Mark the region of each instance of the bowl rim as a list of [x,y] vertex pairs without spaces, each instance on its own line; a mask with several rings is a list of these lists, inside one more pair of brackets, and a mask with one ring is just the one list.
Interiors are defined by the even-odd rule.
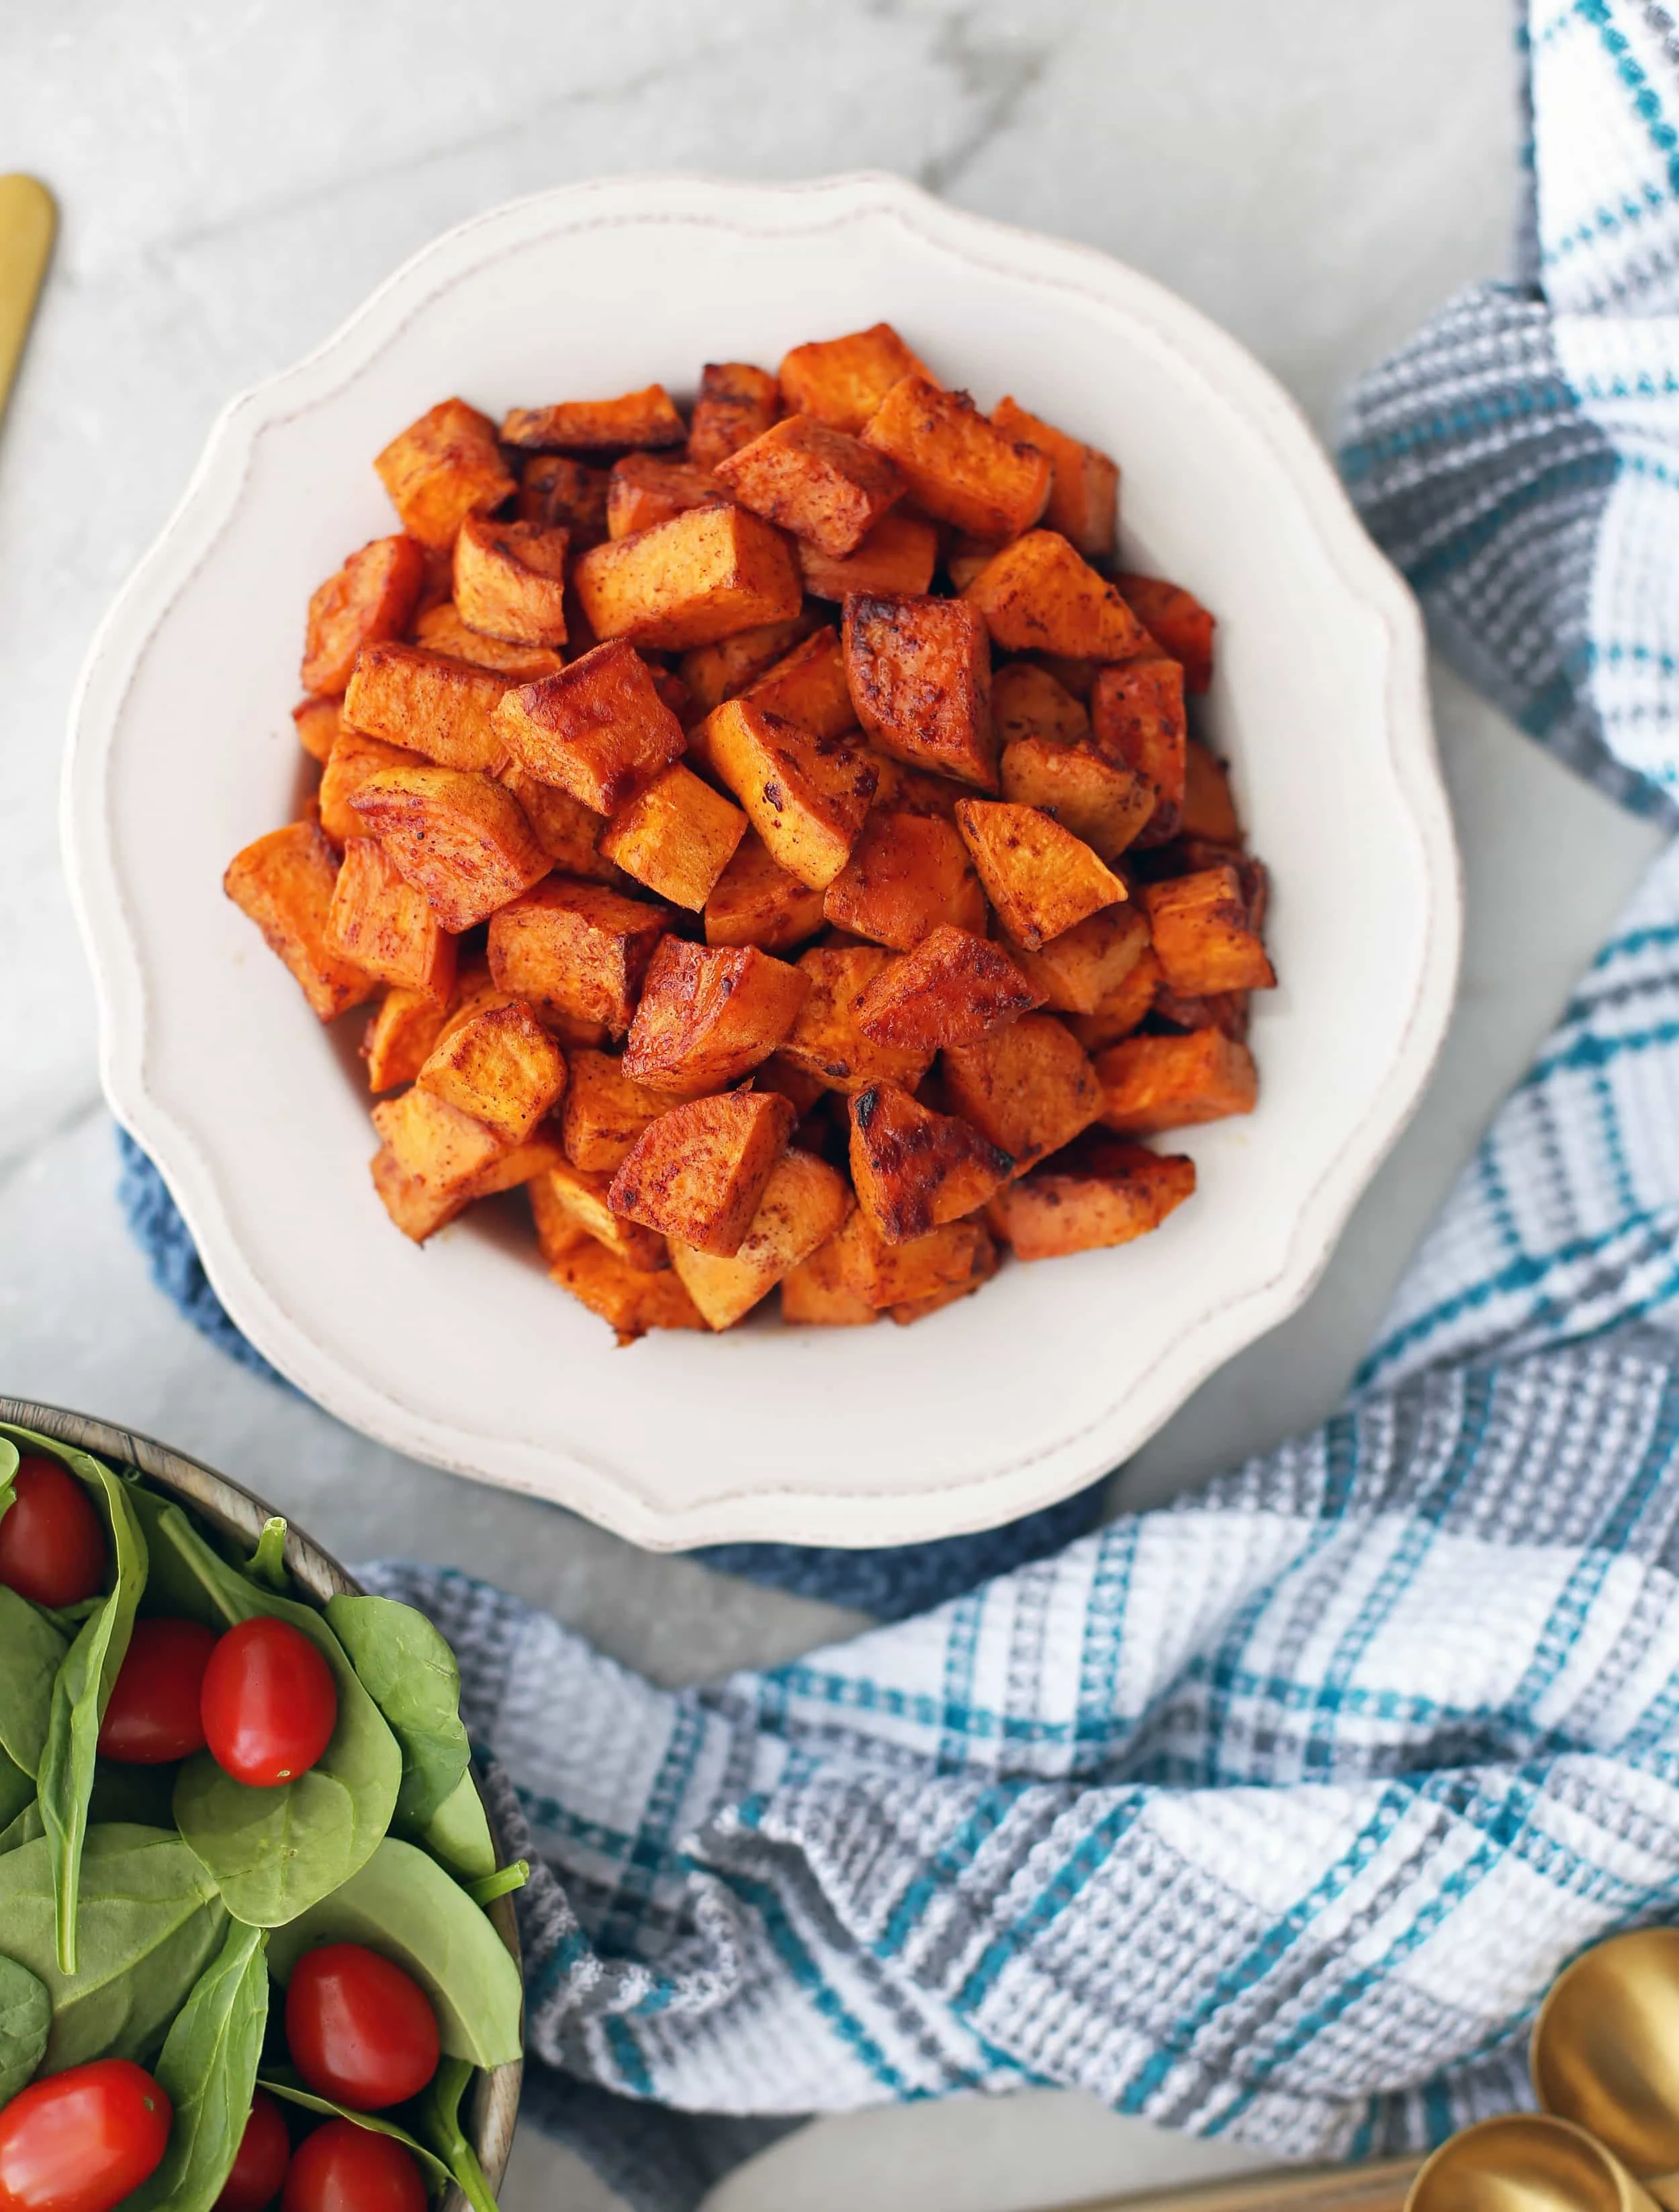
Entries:
[[[135,1431],[58,1406],[0,1396],[0,1421],[28,1429],[115,1464],[135,1466],[150,1480],[182,1500],[225,1534],[254,1544],[274,1510],[243,1486],[204,1462]],[[523,2074],[523,2058],[474,2075],[468,2118],[473,2146],[492,2193],[498,2189],[506,2172],[516,2123]],[[321,1601],[336,1594],[361,1595],[362,1587],[338,1560],[287,1516],[284,1564],[307,1593]],[[502,1896],[484,1908],[524,1978],[516,1914],[510,1896]],[[501,1864],[508,1863],[508,1844],[492,1807],[471,1768]],[[440,2212],[471,2212],[469,2200],[458,2183],[451,2182],[441,2201]]]
[[[277,1369],[330,1412],[391,1447],[455,1472],[549,1497],[652,1550],[734,1540],[786,1540],[865,1547],[944,1537],[992,1526],[1050,1504],[1135,1452],[1226,1360],[1297,1311],[1319,1279],[1353,1209],[1416,1107],[1440,1054],[1454,1000],[1463,929],[1461,870],[1432,727],[1422,618],[1409,590],[1366,533],[1331,463],[1293,398],[1235,337],[1157,281],[1102,251],[952,208],[901,178],[870,172],[765,185],[688,173],[647,173],[564,185],[507,201],[445,231],[399,265],[337,330],[298,362],[234,397],[217,418],[179,501],[95,632],[74,695],[62,793],[62,837],[73,903],[94,978],[102,1085],[115,1116],[157,1162],[187,1223],[212,1286],[237,1324]],[[147,1081],[147,981],[114,879],[104,769],[144,646],[197,565],[183,539],[200,506],[234,513],[241,466],[261,428],[306,404],[329,363],[350,372],[396,341],[407,307],[466,272],[501,235],[521,246],[554,232],[674,217],[740,235],[788,224],[792,210],[814,225],[883,214],[924,244],[987,273],[1048,285],[1126,315],[1262,438],[1350,596],[1380,624],[1386,764],[1418,861],[1420,947],[1416,982],[1380,1088],[1301,1200],[1284,1259],[1268,1278],[1213,1301],[1099,1418],[997,1466],[913,1487],[867,1488],[855,1481],[795,1488],[760,1479],[684,1504],[559,1442],[515,1452],[450,1419],[419,1413],[317,1334],[270,1289],[228,1219],[209,1161]]]

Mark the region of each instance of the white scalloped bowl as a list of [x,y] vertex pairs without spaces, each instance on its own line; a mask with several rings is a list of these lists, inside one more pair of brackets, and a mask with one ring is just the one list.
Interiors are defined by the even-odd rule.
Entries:
[[[1122,1461],[1221,1363],[1298,1307],[1426,1081],[1450,1013],[1460,925],[1457,865],[1428,718],[1421,627],[1408,593],[1362,533],[1327,460],[1287,398],[1237,343],[1153,282],[1100,255],[955,212],[893,179],[867,175],[782,188],[652,177],[552,191],[490,213],[427,247],[313,356],[229,405],[179,508],[117,602],[94,645],[74,708],[65,800],[69,864],[100,996],[104,1082],[115,1114],[160,1164],[231,1316],[280,1371],[350,1425],[429,1462],[559,1501],[652,1547],[759,1538],[866,1546],[952,1534],[1040,1508]],[[1219,615],[1219,671],[1205,716],[1276,889],[1269,935],[1282,987],[1256,1002],[1262,1101],[1254,1116],[1185,1133],[1201,1188],[1161,1232],[1131,1247],[1003,1272],[980,1294],[910,1329],[788,1330],[768,1316],[723,1337],[663,1334],[617,1352],[600,1323],[552,1286],[505,1216],[462,1221],[418,1250],[390,1228],[367,1181],[372,1139],[346,1025],[323,1034],[291,980],[219,889],[228,858],[293,810],[299,767],[289,715],[305,599],[350,547],[392,526],[369,457],[435,398],[457,391],[487,409],[662,381],[689,390],[707,358],[777,359],[792,343],[891,319],[938,373],[991,404],[1006,391],[1122,460],[1126,562],[1187,582]]]

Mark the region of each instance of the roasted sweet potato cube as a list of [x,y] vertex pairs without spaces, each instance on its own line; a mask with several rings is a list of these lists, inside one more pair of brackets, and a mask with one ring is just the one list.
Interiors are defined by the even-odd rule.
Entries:
[[832,1239],[783,1277],[780,1286],[782,1318],[785,1323],[835,1327],[871,1325],[879,1318],[876,1309],[844,1281],[841,1239]]
[[969,1249],[969,1273],[965,1280],[952,1283],[922,1297],[897,1302],[885,1309],[895,1326],[907,1326],[927,1318],[976,1291],[996,1273],[1000,1257],[994,1239],[979,1223],[950,1225],[964,1229],[971,1225],[976,1232]]
[[916,948],[882,968],[864,989],[855,1016],[863,1036],[902,1051],[927,1054],[978,1039],[1043,1003],[1041,993],[1002,947],[969,930],[941,924],[923,938]]
[[1030,951],[1037,950],[1092,914],[1127,896],[1126,887],[1083,842],[1046,814],[1030,805],[966,799],[957,807],[957,825],[971,854],[985,890],[1008,935]]
[[647,1127],[612,1177],[609,1198],[613,1212],[706,1253],[726,1256],[739,1249],[796,1121],[793,1104],[776,1093],[742,1090],[680,1103]]
[[755,833],[747,832],[704,905],[705,942],[718,946],[753,945],[768,952],[782,952],[816,934],[822,926],[824,896],[782,867]]
[[856,438],[807,414],[792,414],[716,465],[716,475],[739,503],[836,559],[852,554],[903,494],[903,481],[892,463]]
[[517,447],[559,453],[586,453],[630,448],[663,449],[684,444],[687,428],[665,387],[655,384],[615,398],[565,402],[543,407],[511,410],[504,419],[500,434],[502,443]]
[[940,819],[954,827],[956,805],[969,793],[964,787],[944,776],[907,767],[885,755],[875,757],[879,774],[874,810]]
[[647,1090],[624,1075],[618,1058],[595,1050],[572,1054],[560,1119],[564,1151],[574,1164],[593,1172],[611,1174],[619,1166],[648,1123],[670,1109],[669,1097]]
[[943,564],[946,576],[955,592],[963,592],[990,562],[1000,549],[995,541],[975,538],[958,532],[945,549]]
[[762,710],[792,721],[819,738],[843,737],[857,726],[846,678],[844,659],[838,632],[830,626],[814,631],[748,686],[743,695]]
[[855,593],[888,597],[925,595],[928,591],[936,565],[938,537],[935,526],[925,519],[895,507],[885,514],[849,555],[830,556],[808,539],[800,539],[798,556],[806,592],[840,602]]
[[313,1012],[324,1022],[374,995],[377,979],[337,951],[330,933],[329,921],[338,869],[338,855],[318,824],[301,821],[267,834],[243,849],[228,866],[222,881],[226,895],[259,927],[271,949],[283,961],[304,992]]
[[346,726],[340,732],[325,764],[317,794],[321,829],[341,848],[351,839],[367,835],[364,824],[350,808],[350,799],[371,775],[386,768],[404,768],[414,765],[413,753]]
[[360,1050],[367,1064],[369,1090],[376,1093],[411,1083],[435,1043],[446,1018],[447,1007],[424,992],[395,987],[387,989],[368,1024]]
[[913,1090],[927,1073],[933,1049],[909,1048],[878,1042],[865,1035],[858,1024],[858,1005],[865,992],[894,958],[888,951],[871,946],[824,946],[802,954],[797,966],[809,985],[809,993],[780,1052],[781,1058],[834,1091],[848,1094],[876,1081],[891,1081]]
[[952,824],[935,816],[882,811],[877,807],[869,816],[848,862],[824,894],[824,914],[831,925],[902,951],[909,951],[941,923],[982,935],[987,921],[984,895],[961,839]]
[[953,1110],[1015,1159],[1017,1175],[1068,1143],[1104,1113],[1104,1092],[1086,1054],[1055,1016],[1032,1012],[976,1042],[947,1050],[942,1064],[948,1103]]
[[1086,1051],[1092,1054],[1136,1030],[1152,1009],[1165,981],[1152,949],[1145,951],[1127,975],[1106,994],[1092,1014],[1070,1016],[1067,1025]]
[[526,815],[536,840],[560,873],[620,886],[624,883],[623,872],[599,849],[600,839],[607,825],[606,818],[557,787],[539,781],[523,767],[515,764],[502,770],[500,779],[512,793]]
[[626,455],[614,465],[610,476],[606,507],[607,535],[614,540],[630,536],[695,507],[723,502],[729,495],[721,482],[708,469],[654,453],[640,452]]
[[492,1007],[514,1003],[515,994],[500,988],[490,974],[487,960],[471,956],[459,960],[455,986],[436,1042],[447,1039],[480,1013]]
[[1045,669],[1031,661],[1010,661],[993,672],[993,708],[999,738],[1004,746],[1028,738],[1044,740],[1062,747],[1072,747],[1092,735],[1089,715],[1080,701]]
[[593,548],[576,562],[573,579],[581,605],[596,636],[678,651],[715,641],[740,630],[791,618],[799,613],[802,592],[797,565],[787,540],[770,525],[736,505],[696,507],[632,537]]
[[995,1267],[995,1248],[985,1224],[973,1218],[951,1222],[905,1243],[892,1243],[885,1239],[861,1206],[846,1221],[836,1237],[830,1267],[844,1286],[877,1311],[950,1295],[959,1296],[976,1286]]
[[1196,1189],[1195,1164],[1185,1156],[1160,1156],[1139,1145],[1088,1135],[997,1195],[988,1210],[993,1228],[1022,1261],[1041,1260],[1124,1244],[1153,1231]]
[[563,665],[562,655],[548,647],[508,643],[465,625],[452,599],[445,599],[422,614],[413,626],[414,641],[420,648],[496,672],[507,684],[527,683],[557,672]]
[[892,599],[859,595],[847,599],[844,615],[844,647],[849,688],[858,719],[879,748],[897,758],[991,792],[997,788],[996,741],[991,711],[989,653],[982,618],[963,601],[926,597]]
[[1093,742],[1108,758],[1145,776],[1157,794],[1154,813],[1139,841],[1145,844],[1160,843],[1179,832],[1185,785],[1187,732],[1183,703],[1183,672],[1177,661],[1162,655],[1147,655],[1100,671],[1092,696]]
[[451,769],[495,774],[508,758],[508,746],[495,721],[497,705],[509,686],[506,676],[432,651],[387,641],[366,647],[359,656],[345,696],[344,719],[354,728]]
[[1070,746],[1033,735],[1004,745],[1000,765],[1003,798],[1047,812],[1105,861],[1112,861],[1136,842],[1153,816],[1158,799],[1154,787],[1141,774],[1110,761],[1087,740]]
[[368,644],[400,636],[410,622],[424,576],[424,556],[417,542],[404,534],[374,540],[350,556],[343,567],[316,590],[309,602],[301,678],[305,691],[319,694],[342,693],[348,684],[359,652]]
[[676,905],[697,911],[703,908],[748,829],[747,817],[678,763],[663,769],[612,817],[599,838],[599,852],[633,878]]
[[1121,573],[1116,579],[1117,587],[1154,642],[1163,652],[1183,665],[1184,688],[1192,694],[1205,693],[1212,681],[1214,617],[1192,594],[1171,582],[1133,573]]
[[557,454],[532,453],[523,460],[516,508],[519,520],[567,531],[572,556],[605,541],[608,535],[607,517],[610,472]]
[[654,1329],[703,1329],[706,1325],[684,1285],[668,1268],[653,1273],[636,1267],[573,1226],[575,1237],[563,1249],[545,1253],[553,1280],[612,1328],[622,1347]]
[[372,1119],[380,1138],[403,1173],[417,1177],[439,1194],[459,1192],[509,1147],[498,1133],[448,1102],[417,1086],[392,1099],[381,1101],[372,1109]]
[[1055,1012],[1091,1016],[1118,990],[1149,949],[1149,927],[1140,903],[1113,905],[1086,919],[1034,953],[1017,945],[1009,947],[1021,970],[1041,994],[1043,1003]]
[[1276,976],[1258,934],[1251,928],[1239,877],[1233,867],[1223,866],[1142,886],[1141,896],[1147,912],[1153,947],[1169,990],[1189,997],[1274,987]]
[[777,1048],[789,1031],[809,988],[801,972],[751,947],[710,948],[666,937],[653,957],[628,1038],[624,1061],[624,1073],[651,1088],[691,1096],[721,1088],[745,1074]]
[[1116,545],[1120,471],[1107,454],[1074,438],[1021,408],[1007,396],[994,410],[991,420],[1004,435],[1034,446],[1049,455],[1054,471],[1043,520],[1048,527],[1061,533],[1086,557],[1094,560],[1111,557]]
[[1243,833],[1232,794],[1227,766],[1192,738],[1186,744],[1185,780],[1180,829],[1183,836],[1232,847],[1239,846]]
[[1141,1136],[1251,1112],[1257,1101],[1257,1072],[1249,1048],[1214,1026],[1180,1035],[1133,1036],[1101,1051],[1094,1065],[1102,1095],[1101,1119],[1106,1126],[1123,1134]]
[[484,1011],[458,1028],[435,1048],[418,1073],[417,1085],[492,1129],[508,1147],[524,1143],[560,1097],[567,1078],[563,1054],[527,1006],[516,1002]]
[[780,410],[776,379],[768,372],[748,362],[705,363],[697,398],[691,415],[687,449],[689,461],[708,470],[770,428]]
[[827,1088],[818,1078],[785,1059],[778,1052],[756,1068],[751,1079],[753,1090],[775,1093],[788,1101],[799,1120],[804,1120],[828,1096]]
[[1163,984],[1155,995],[1150,1012],[1157,1020],[1184,1031],[1214,1027],[1236,1041],[1245,1042],[1250,1025],[1251,993],[1243,991],[1190,996],[1172,992]]
[[356,789],[350,804],[368,832],[380,838],[400,872],[426,897],[444,928],[456,934],[484,921],[548,872],[550,864],[512,794],[490,778],[433,765],[380,769]]
[[1057,531],[1033,530],[1002,548],[964,589],[963,598],[982,615],[993,642],[1005,649],[1111,661],[1148,650],[1148,635],[1119,592]]
[[680,723],[656,691],[651,673],[636,650],[619,641],[595,647],[551,678],[508,691],[497,713],[496,731],[505,748],[538,780],[557,786],[601,814],[613,814],[643,781],[680,757],[685,743]]
[[593,884],[555,877],[502,907],[491,919],[488,945],[490,971],[498,987],[528,999],[546,1014],[551,1012],[603,1024],[612,1035],[622,1036],[630,1026],[638,988],[668,924],[664,912]]
[[734,1325],[794,1267],[835,1236],[852,1204],[845,1180],[836,1170],[808,1152],[790,1148],[777,1159],[744,1237],[732,1256],[717,1256],[672,1238],[671,1263],[709,1327],[718,1331]]
[[1033,655],[1029,665],[1039,667],[1088,709],[1102,664],[1092,659],[1051,653]]
[[447,550],[466,514],[491,511],[514,493],[515,485],[502,460],[491,420],[456,398],[434,406],[401,433],[376,457],[374,465],[394,505],[406,533],[427,549]]
[[557,647],[566,642],[565,580],[569,541],[567,532],[536,523],[469,517],[463,524],[453,547],[453,602],[465,625],[508,643]]
[[744,692],[777,665],[811,629],[811,621],[802,614],[784,622],[761,625],[683,654],[678,672],[698,706],[708,714],[725,700]]
[[885,396],[861,434],[865,441],[895,461],[913,501],[926,513],[981,539],[1004,542],[1031,528],[1043,510],[1053,474],[1049,459],[1035,447],[1008,437],[978,410],[967,392],[941,388],[920,374],[903,378]]
[[342,730],[342,696],[304,698],[291,711],[300,744],[310,757],[325,764]]
[[560,1255],[567,1248],[568,1231],[580,1231],[634,1268],[650,1273],[667,1268],[669,1258],[665,1238],[657,1231],[614,1212],[608,1200],[611,1177],[584,1170],[563,1159],[529,1181],[529,1191],[539,1241],[545,1255]]
[[402,1168],[388,1146],[383,1144],[370,1163],[371,1177],[377,1194],[394,1225],[415,1243],[422,1243],[459,1213],[470,1200],[471,1183],[443,1190]]
[[863,751],[838,739],[824,739],[743,698],[724,702],[705,721],[698,750],[714,772],[739,801],[761,840],[778,863],[813,889],[825,889],[842,871],[861,830],[877,784],[877,770]]
[[850,434],[860,432],[891,388],[907,375],[927,375],[924,367],[889,323],[882,322],[864,330],[830,340],[809,343],[792,349],[780,363],[780,391],[787,406]]
[[332,948],[350,963],[387,984],[423,993],[441,1006],[446,1006],[455,982],[456,948],[423,894],[405,879],[377,837],[357,836],[347,841],[328,915],[327,933]]
[[960,1119],[934,1112],[897,1085],[873,1085],[850,1097],[849,1166],[858,1202],[885,1242],[900,1244],[977,1210],[1006,1182],[1013,1164],[1010,1158]]

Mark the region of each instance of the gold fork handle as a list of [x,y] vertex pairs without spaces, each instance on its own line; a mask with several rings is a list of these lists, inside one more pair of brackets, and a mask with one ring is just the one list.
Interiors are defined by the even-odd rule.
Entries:
[[1068,2212],[1401,2212],[1421,2160],[1411,2158],[1329,2167],[1277,2169],[1178,2188],[1116,2197],[1069,2209]]
[[3,415],[50,255],[56,228],[56,209],[47,189],[33,177],[16,174],[0,176],[0,411]]

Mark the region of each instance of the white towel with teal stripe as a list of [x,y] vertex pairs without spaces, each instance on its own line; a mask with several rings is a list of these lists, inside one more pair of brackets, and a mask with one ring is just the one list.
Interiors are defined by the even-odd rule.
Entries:
[[[1414,1267],[1347,1407],[1320,1431],[1242,1468],[1170,1510],[1135,1516],[925,1615],[779,1667],[678,1693],[651,1687],[519,1603],[447,1572],[382,1571],[435,1613],[463,1656],[468,1717],[540,1873],[524,1899],[533,2117],[571,2137],[634,2205],[682,2212],[726,2166],[800,2115],[895,2100],[1067,2084],[1126,2112],[1306,2157],[1399,2151],[1526,2098],[1522,2045],[1542,1990],[1570,1954],[1610,1929],[1679,1914],[1679,849],[1664,858],[1491,1133]],[[1533,0],[1530,47],[1536,184],[1531,265],[1518,283],[1469,293],[1357,394],[1346,464],[1354,498],[1424,599],[1443,643],[1533,732],[1633,805],[1672,811],[1679,772],[1679,27],[1638,0]]]

